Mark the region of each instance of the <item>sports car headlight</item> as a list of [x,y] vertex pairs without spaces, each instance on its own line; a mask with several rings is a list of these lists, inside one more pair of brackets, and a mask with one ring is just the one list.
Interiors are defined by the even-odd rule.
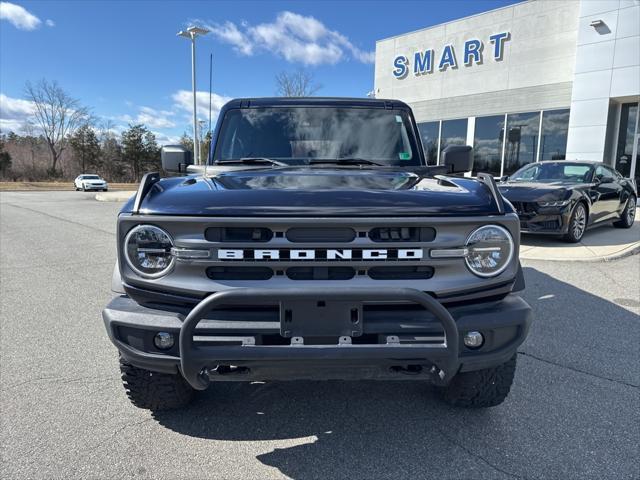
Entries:
[[542,202],[538,202],[539,207],[563,207],[569,204],[570,203],[569,199],[564,201],[558,201]]
[[466,249],[465,260],[468,267],[475,275],[482,277],[491,277],[496,276],[503,272],[508,266],[514,255],[514,243],[510,233],[505,228],[495,225],[487,225],[479,228],[472,232],[468,238],[465,245]]
[[174,258],[171,252],[173,245],[173,241],[169,234],[160,228],[152,225],[140,225],[135,227],[126,235],[124,243],[124,255],[127,263],[131,269],[141,276],[148,278],[157,278],[169,272],[174,263]]

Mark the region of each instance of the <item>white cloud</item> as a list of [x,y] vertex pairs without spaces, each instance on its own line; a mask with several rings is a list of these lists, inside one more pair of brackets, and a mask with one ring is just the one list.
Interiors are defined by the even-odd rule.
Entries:
[[145,106],[141,106],[138,113],[134,116],[127,114],[121,115],[114,118],[117,120],[133,124],[144,124],[151,128],[171,128],[175,127],[175,123],[170,118],[175,115],[175,111],[163,110],[157,110],[153,108]]
[[164,145],[177,144],[181,141],[179,136],[168,135],[162,132],[156,131],[152,131],[156,138],[156,142],[160,145]]
[[235,51],[243,55],[250,56],[259,51],[266,52],[272,52],[284,58],[291,63],[301,63],[307,65],[334,64],[350,56],[361,63],[374,63],[374,51],[366,51],[357,47],[344,35],[336,31],[328,29],[323,23],[311,16],[305,16],[287,11],[279,13],[274,23],[263,23],[253,26],[243,22],[239,28],[235,23],[228,21],[222,24],[201,22],[220,40],[231,45]]
[[10,131],[19,132],[26,121],[33,119],[34,109],[33,103],[29,101],[21,99],[9,97],[4,94],[0,93],[0,128],[3,132]]
[[242,33],[234,23],[228,21],[221,25],[217,25],[211,29],[215,36],[216,36],[223,41],[232,45],[236,51],[245,55],[253,55],[253,46],[251,40],[243,33]]
[[[191,114],[193,107],[193,96],[192,91],[184,90],[180,90],[172,95],[176,107]],[[198,117],[201,120],[208,120],[209,104],[209,92],[203,91],[197,91],[196,98]],[[216,119],[222,106],[232,98],[223,96],[213,93],[211,101],[212,107],[212,120]]]
[[45,24],[49,27],[53,27],[55,26],[55,22],[53,20],[49,19],[48,18],[45,22]]
[[32,14],[21,6],[8,2],[0,2],[0,20],[6,20],[15,26],[16,28],[29,31],[38,28],[42,22],[39,18]]
[[136,122],[145,124],[152,128],[171,128],[175,126],[175,123],[168,118],[174,116],[174,111],[158,110],[148,107],[142,106],[136,118]]

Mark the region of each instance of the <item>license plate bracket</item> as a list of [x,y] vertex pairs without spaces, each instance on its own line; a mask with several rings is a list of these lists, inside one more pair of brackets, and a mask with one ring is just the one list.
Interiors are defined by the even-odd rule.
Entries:
[[325,300],[288,300],[280,303],[280,332],[282,336],[287,338],[296,337],[345,336],[354,337],[361,336],[363,331],[362,309],[362,302]]

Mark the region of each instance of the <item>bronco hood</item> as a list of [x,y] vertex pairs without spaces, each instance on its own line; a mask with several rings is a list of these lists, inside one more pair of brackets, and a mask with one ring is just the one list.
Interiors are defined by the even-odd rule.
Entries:
[[[212,175],[162,179],[153,186],[140,205],[140,213],[163,215],[244,216],[411,216],[434,215],[483,215],[497,213],[498,207],[489,189],[483,184],[472,179],[447,177],[425,178],[403,169],[383,168],[347,168],[288,167],[278,168],[237,169]],[[130,211],[133,204],[131,200],[122,211]]]

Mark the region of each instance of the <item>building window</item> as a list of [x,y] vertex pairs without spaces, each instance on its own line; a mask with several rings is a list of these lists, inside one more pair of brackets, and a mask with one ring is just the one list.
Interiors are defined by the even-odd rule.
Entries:
[[464,119],[448,120],[442,121],[440,149],[442,150],[449,145],[466,145],[468,119]]
[[428,165],[437,165],[438,153],[439,121],[434,122],[427,122],[418,124],[418,128],[420,133],[426,160]]
[[[635,138],[635,133],[638,111],[638,103],[629,103],[621,105],[621,110],[620,125],[619,129],[615,169],[625,177],[631,177],[632,157]],[[637,162],[636,163],[636,178],[639,170]]]
[[568,127],[569,119],[569,109],[562,109],[564,110],[544,111],[542,121],[542,135],[540,141],[540,151],[539,160],[565,160]]
[[[540,118],[540,112],[509,114],[507,117],[507,130],[505,150],[503,175],[510,175],[526,164],[531,163],[536,161]],[[565,134],[565,146],[566,144],[566,132]]]
[[472,174],[475,176],[479,172],[489,173],[495,176],[500,176],[501,168],[504,119],[504,115],[496,116],[476,117],[475,121],[474,144],[474,162]]

